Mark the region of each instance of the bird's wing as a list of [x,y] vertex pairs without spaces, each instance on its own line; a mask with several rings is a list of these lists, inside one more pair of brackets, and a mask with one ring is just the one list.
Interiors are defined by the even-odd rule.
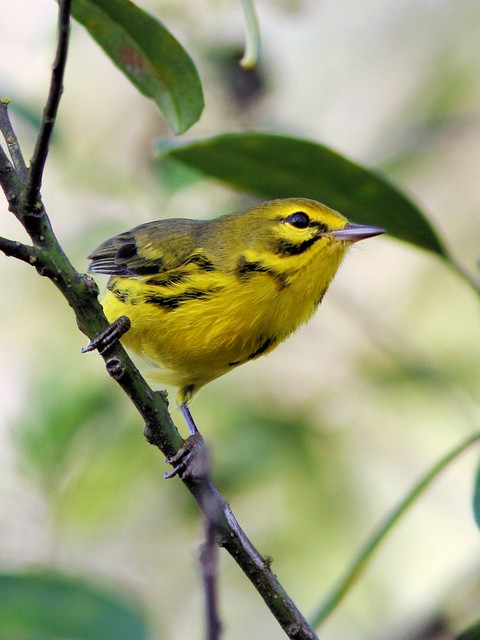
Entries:
[[158,274],[177,268],[186,262],[198,246],[199,238],[204,223],[200,221],[184,219],[173,219],[146,223],[105,241],[87,257],[92,261],[88,270],[93,273],[98,273],[116,276],[133,277],[140,277]]

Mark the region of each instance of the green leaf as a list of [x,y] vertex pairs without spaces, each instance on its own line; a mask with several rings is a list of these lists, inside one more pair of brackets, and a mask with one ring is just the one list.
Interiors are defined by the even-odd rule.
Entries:
[[248,133],[244,134],[228,134],[181,146],[174,146],[163,153],[168,157],[177,160],[234,186],[269,198],[306,197],[316,199],[341,212],[354,222],[384,226],[389,234],[445,257],[445,250],[424,214],[412,201],[380,174],[357,164],[324,146],[307,140],[266,133]]
[[[13,435],[20,467],[34,482],[38,490],[43,490],[49,496],[65,489],[65,476],[74,477],[71,467],[77,469],[82,455],[93,437],[98,449],[102,440],[100,424],[115,415],[116,408],[114,396],[108,393],[102,384],[85,384],[81,371],[74,371],[70,376],[59,377],[58,373],[47,368],[29,392],[29,402],[25,406],[16,423]],[[55,387],[56,393],[51,392]]]
[[156,19],[143,11],[129,0],[73,0],[72,16],[83,25],[111,59],[143,94],[154,100],[168,123],[177,134],[184,132],[198,120],[204,105],[202,88],[197,71],[189,55],[165,27]]
[[57,575],[42,573],[19,574],[0,575],[0,637],[4,640],[146,640],[147,630],[141,615],[117,597],[94,586]]

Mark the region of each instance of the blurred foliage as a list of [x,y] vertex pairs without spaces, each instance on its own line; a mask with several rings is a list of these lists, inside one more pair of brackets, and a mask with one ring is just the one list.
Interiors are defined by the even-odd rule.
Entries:
[[[84,384],[80,377],[58,377],[50,369],[31,393],[29,406],[22,419],[21,427],[14,431],[15,442],[25,467],[23,471],[30,476],[33,482],[49,496],[60,490],[62,478],[69,476],[72,468],[72,462],[85,447],[96,449],[102,441],[102,424],[107,425],[111,419],[115,420],[115,408],[114,395],[105,391],[106,384],[92,385]],[[124,421],[117,420],[120,432],[125,428]]]
[[119,597],[90,584],[53,573],[29,573],[27,574],[0,574],[0,637],[5,640],[146,640],[148,634],[143,618],[143,614],[138,607],[134,609],[131,603],[127,606]]
[[[135,411],[124,406],[122,396],[105,375],[94,384],[85,384],[85,372],[78,371],[70,376],[59,379],[55,368],[47,371],[39,386],[32,391],[28,407],[13,433],[22,470],[43,494],[51,510],[54,522],[65,522],[75,529],[98,529],[102,523],[111,523],[112,519],[125,517],[133,499],[145,482],[152,482],[152,493],[161,473],[149,462]],[[117,502],[120,494],[123,501]]]

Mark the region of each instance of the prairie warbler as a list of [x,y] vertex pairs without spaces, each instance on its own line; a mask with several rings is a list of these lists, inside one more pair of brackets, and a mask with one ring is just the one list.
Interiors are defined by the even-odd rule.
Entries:
[[154,376],[158,381],[180,388],[177,398],[192,434],[197,430],[187,406],[194,393],[204,385],[234,368],[269,352],[312,316],[334,276],[348,247],[355,242],[384,232],[379,227],[350,224],[341,214],[311,199],[293,198],[272,201],[212,220],[173,219],[149,222],[105,241],[90,256],[90,272],[111,275],[102,304],[110,323],[122,316],[130,318],[131,328],[122,338],[123,344],[145,357],[157,367]]

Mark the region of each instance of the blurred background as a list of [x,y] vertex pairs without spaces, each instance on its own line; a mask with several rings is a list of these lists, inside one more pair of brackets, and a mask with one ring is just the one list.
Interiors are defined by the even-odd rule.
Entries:
[[[280,580],[305,615],[312,612],[377,523],[433,463],[480,424],[480,344],[478,296],[459,275],[434,256],[384,236],[352,249],[317,315],[272,354],[211,383],[194,402],[194,414],[214,453],[214,478],[257,548],[271,557]],[[203,82],[207,103],[202,118],[181,140],[194,139],[227,131],[266,130],[314,139],[368,166],[379,168],[423,207],[457,262],[478,279],[480,224],[480,5],[477,0],[411,0],[407,1],[259,0],[257,6],[263,42],[259,68],[245,73],[236,63],[244,41],[241,3],[200,0],[150,0],[138,4],[160,18],[192,55]],[[147,617],[151,639],[202,638],[202,592],[196,563],[203,528],[193,501],[178,481],[163,482],[164,460],[143,439],[141,421],[95,354],[79,354],[86,341],[61,295],[29,267],[0,254],[2,299],[0,342],[0,571],[46,569],[91,582],[116,594]],[[60,241],[77,269],[87,270],[86,255],[105,238],[149,220],[167,217],[211,217],[249,205],[254,200],[213,181],[165,170],[154,156],[155,143],[171,136],[153,103],[139,95],[82,28],[74,23],[65,90],[43,188],[44,202]],[[347,640],[449,638],[480,617],[480,549],[471,504],[478,449],[457,460],[407,515],[379,551],[362,580],[323,626],[321,637]],[[0,23],[0,93],[12,99],[11,114],[26,156],[30,156],[47,91],[55,43],[56,3],[35,0],[4,0]],[[221,613],[227,640],[285,637],[252,587],[228,556],[220,554]],[[1,202],[0,235],[24,241],[26,235]],[[172,402],[172,415],[184,433],[182,421]]]

